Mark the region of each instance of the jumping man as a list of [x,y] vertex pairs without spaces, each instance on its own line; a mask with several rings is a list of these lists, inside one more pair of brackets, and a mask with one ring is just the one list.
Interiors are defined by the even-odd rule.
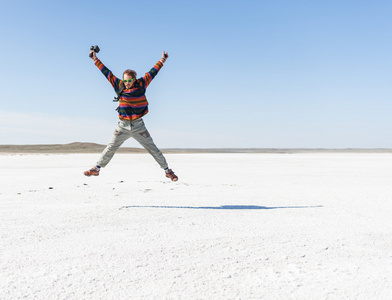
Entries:
[[118,78],[98,59],[94,50],[91,50],[90,57],[94,60],[95,64],[111,84],[118,95],[119,105],[117,110],[119,114],[119,121],[111,140],[104,150],[95,166],[83,174],[87,176],[98,176],[101,168],[105,167],[110,161],[119,147],[128,139],[132,137],[142,145],[153,157],[160,166],[165,171],[166,177],[177,182],[178,178],[171,169],[169,169],[165,158],[161,152],[154,143],[144,123],[142,117],[148,113],[148,102],[145,95],[146,89],[162,67],[168,57],[167,53],[163,52],[162,57],[149,72],[145,73],[143,77],[136,79],[137,73],[133,70],[128,69],[124,71],[122,80]]

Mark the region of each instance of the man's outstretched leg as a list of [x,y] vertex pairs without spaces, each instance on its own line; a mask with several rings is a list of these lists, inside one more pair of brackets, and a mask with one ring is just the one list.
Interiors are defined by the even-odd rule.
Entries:
[[160,166],[161,168],[165,170],[165,174],[168,179],[169,177],[172,181],[176,181],[178,180],[178,176],[170,169],[169,168],[166,160],[162,153],[155,144],[149,133],[142,120],[140,120],[141,122],[140,124],[133,134],[132,137],[142,145],[153,157]]
[[84,175],[89,177],[92,176],[98,176],[101,167],[105,167],[110,161],[113,157],[115,153],[118,149],[124,142],[126,140],[130,137],[130,133],[123,129],[119,124],[114,133],[111,140],[107,146],[102,153],[95,167],[94,167],[89,170],[84,172]]

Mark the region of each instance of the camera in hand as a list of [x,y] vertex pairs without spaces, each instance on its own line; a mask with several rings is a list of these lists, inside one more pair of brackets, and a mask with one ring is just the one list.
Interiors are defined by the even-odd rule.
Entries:
[[[91,46],[90,49],[91,50],[95,52],[95,53],[99,53],[100,49],[98,46],[99,45],[94,45],[96,46]],[[93,53],[90,53],[89,56],[90,58],[93,57]]]

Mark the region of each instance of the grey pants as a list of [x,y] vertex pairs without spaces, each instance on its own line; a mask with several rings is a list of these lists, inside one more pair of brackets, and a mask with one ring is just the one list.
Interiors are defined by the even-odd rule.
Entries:
[[128,139],[132,137],[142,145],[154,158],[160,167],[164,169],[168,167],[166,160],[161,152],[154,143],[142,119],[138,119],[134,121],[126,121],[120,120],[109,143],[102,153],[97,163],[97,165],[101,167],[105,167],[110,161],[113,157],[115,153],[122,144]]

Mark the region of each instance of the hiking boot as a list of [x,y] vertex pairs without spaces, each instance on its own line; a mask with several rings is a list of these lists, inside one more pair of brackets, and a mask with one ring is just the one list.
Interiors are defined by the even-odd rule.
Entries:
[[92,176],[98,176],[99,174],[99,169],[95,167],[94,167],[89,170],[84,172],[84,175],[89,177]]
[[178,179],[178,178],[170,168],[167,172],[166,170],[166,177],[169,178],[173,181],[177,181]]

